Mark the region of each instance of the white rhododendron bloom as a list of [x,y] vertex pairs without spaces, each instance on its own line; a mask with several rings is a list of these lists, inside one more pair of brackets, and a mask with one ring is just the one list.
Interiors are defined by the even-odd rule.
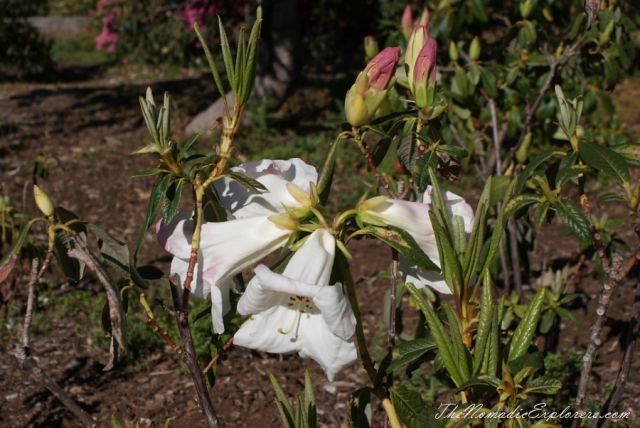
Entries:
[[[440,262],[435,235],[429,216],[429,210],[433,209],[430,196],[432,191],[431,185],[427,187],[427,191],[415,202],[392,199],[387,199],[381,203],[373,203],[366,205],[368,201],[365,202],[365,212],[380,221],[392,226],[401,228],[409,233],[420,247],[435,264],[440,266]],[[412,264],[404,258],[400,256],[400,269],[404,281],[413,283],[418,289],[428,285],[442,294],[453,294],[440,273],[424,270]],[[462,217],[467,235],[473,230],[474,212],[470,205],[465,202],[463,198],[449,191],[443,191],[443,199],[450,218],[456,215]]]
[[[217,333],[224,332],[223,317],[230,309],[228,294],[232,278],[244,268],[258,261],[286,243],[292,230],[268,220],[272,216],[279,216],[285,212],[285,207],[295,209],[303,206],[291,193],[309,193],[310,182],[315,182],[317,178],[316,170],[299,159],[285,160],[265,160],[248,163],[230,169],[257,180],[268,189],[268,193],[253,193],[227,177],[214,182],[223,206],[236,218],[226,222],[215,222],[203,223],[201,230],[200,248],[191,286],[192,296],[203,298],[211,293],[213,326]],[[170,272],[179,274],[182,285],[186,279],[191,250],[191,242],[194,224],[192,212],[179,213],[170,225],[164,226],[161,221],[156,225],[158,240],[166,250],[174,255]]]
[[262,264],[255,268],[256,275],[250,282],[238,305],[238,312],[245,315],[252,314],[252,318],[240,328],[234,337],[234,344],[273,353],[289,353],[298,352],[300,356],[313,358],[323,367],[330,381],[345,367],[357,359],[356,347],[350,339],[355,330],[356,321],[340,284],[329,285],[335,254],[336,242],[334,237],[324,229],[318,229],[311,234],[303,245],[292,257],[282,275],[274,273]]

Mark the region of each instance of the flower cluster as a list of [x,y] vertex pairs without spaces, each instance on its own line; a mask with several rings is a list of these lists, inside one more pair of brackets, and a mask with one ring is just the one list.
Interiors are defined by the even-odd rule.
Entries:
[[[298,158],[286,161],[264,160],[241,165],[231,169],[262,184],[269,192],[255,193],[226,177],[214,183],[222,205],[229,213],[229,220],[224,222],[207,222],[202,225],[200,245],[192,285],[192,296],[204,298],[211,295],[213,328],[218,333],[224,332],[223,316],[230,310],[229,294],[233,277],[245,268],[258,262],[268,254],[293,242],[302,233],[308,233],[293,246],[294,251],[281,275],[260,264],[255,269],[255,276],[249,283],[237,306],[238,313],[252,316],[235,334],[234,344],[275,353],[293,353],[312,358],[322,366],[330,380],[341,370],[357,358],[356,347],[351,339],[357,323],[340,283],[331,284],[337,244],[336,232],[324,223],[300,226],[300,220],[307,219],[313,208],[313,184],[317,179],[317,171]],[[429,190],[418,203],[379,197],[362,203],[359,210],[365,218],[404,229],[413,237],[420,247],[435,263],[439,263],[437,248],[428,213],[431,206]],[[192,212],[179,213],[171,224],[166,226],[159,222],[157,226],[158,240],[174,257],[170,271],[179,275],[183,284],[187,275],[194,224]],[[436,272],[428,272],[404,263],[406,280],[418,286],[429,285],[444,293],[451,293]],[[447,191],[444,196],[450,215],[461,215],[469,232],[473,221],[473,210],[459,197]]]

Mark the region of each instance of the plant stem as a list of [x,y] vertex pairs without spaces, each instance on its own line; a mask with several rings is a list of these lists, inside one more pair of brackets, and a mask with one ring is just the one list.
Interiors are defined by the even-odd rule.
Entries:
[[522,275],[518,251],[517,228],[516,221],[513,217],[509,217],[507,226],[508,226],[510,250],[511,259],[514,283],[516,291],[521,298],[523,298],[523,290]]

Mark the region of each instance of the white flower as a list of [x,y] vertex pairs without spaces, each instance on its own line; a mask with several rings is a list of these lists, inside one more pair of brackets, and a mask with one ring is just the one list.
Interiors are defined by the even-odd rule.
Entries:
[[[212,222],[202,224],[200,247],[191,287],[193,296],[203,298],[211,293],[213,329],[218,333],[224,332],[223,317],[230,309],[228,294],[232,278],[244,268],[258,261],[287,242],[291,230],[269,220],[269,216],[277,216],[285,212],[285,207],[296,209],[303,206],[290,192],[292,186],[296,186],[308,195],[310,182],[315,182],[317,178],[316,170],[299,159],[279,160],[274,161],[266,160],[244,164],[232,169],[258,181],[268,189],[268,193],[255,194],[226,177],[215,182],[223,206],[229,210],[236,219],[219,223]],[[183,285],[186,278],[191,251],[191,242],[194,222],[192,212],[181,212],[170,225],[164,226],[161,221],[156,225],[158,240],[166,250],[174,255],[171,267],[171,273],[178,273]]]
[[238,312],[245,315],[253,314],[252,318],[240,328],[234,337],[234,344],[273,353],[289,353],[298,352],[300,356],[313,358],[323,367],[330,381],[345,367],[357,359],[357,352],[354,344],[350,339],[354,332],[356,322],[350,306],[343,293],[341,284],[329,285],[335,254],[335,238],[324,229],[318,229],[311,234],[303,245],[292,257],[282,275],[271,272],[266,266],[260,264],[255,270],[256,276],[252,279],[238,304]]
[[[431,198],[432,187],[428,186],[427,191],[415,202],[392,199],[387,199],[380,203],[374,199],[369,207],[364,203],[366,208],[365,212],[376,219],[389,225],[401,228],[408,232],[415,240],[419,246],[436,265],[440,266],[440,262],[435,235],[428,212],[432,209]],[[453,294],[440,273],[424,270],[412,264],[403,257],[400,257],[400,269],[404,282],[412,282],[418,289],[428,285],[443,294]],[[470,233],[473,226],[474,216],[473,209],[465,202],[463,198],[449,191],[443,191],[443,199],[450,218],[456,215],[463,218],[466,233]]]

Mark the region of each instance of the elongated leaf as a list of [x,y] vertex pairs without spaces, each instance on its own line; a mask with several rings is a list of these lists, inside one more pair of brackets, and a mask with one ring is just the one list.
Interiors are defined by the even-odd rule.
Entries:
[[442,273],[446,283],[457,295],[461,294],[463,284],[461,270],[460,266],[450,239],[439,222],[436,218],[436,214],[431,210],[429,213],[435,235],[438,248],[441,265]]
[[255,193],[268,193],[268,189],[264,185],[258,181],[245,175],[245,174],[237,172],[233,172],[229,171],[226,175],[248,190]]
[[416,421],[416,427],[423,428],[444,428],[444,424],[441,416],[437,416],[442,412],[440,410],[429,406],[424,409],[424,411],[419,414]]
[[559,169],[555,181],[556,187],[560,187],[570,180],[582,174],[587,173],[590,169],[587,165],[575,165],[573,166]]
[[414,424],[417,417],[424,409],[424,403],[419,393],[408,389],[405,385],[400,385],[389,390],[391,400],[401,421],[407,425],[410,426]]
[[202,46],[215,82],[219,93],[221,97],[225,100],[225,107],[226,105],[226,97],[225,99],[226,92],[223,87],[222,82],[216,67],[215,62],[207,44],[201,33],[196,21],[193,26],[197,36]]
[[430,177],[428,171],[430,169],[436,171],[438,164],[438,158],[437,154],[434,150],[430,150],[426,152],[416,162],[414,170],[414,179],[419,191],[422,192],[426,191],[428,185],[431,184]]
[[[501,211],[496,220],[494,230],[492,235],[488,252],[486,257],[484,261],[483,270],[488,270],[493,260],[497,253],[500,240],[504,231],[504,226],[506,222],[506,218],[504,216],[505,210],[501,210]],[[504,200],[504,203],[507,204],[511,198],[512,193],[514,188],[516,184],[516,181],[512,181],[507,189]]]
[[295,415],[287,397],[284,393],[276,379],[271,373],[269,377],[275,392],[276,396],[275,398],[276,404],[280,412],[282,418],[283,426],[286,428],[296,428],[295,419]]
[[245,55],[246,44],[245,39],[245,29],[244,27],[239,30],[238,39],[236,54],[235,71],[237,78],[237,87],[234,88],[234,92],[239,93],[242,100],[243,90],[242,86],[244,82],[244,67],[246,58]]
[[492,177],[489,176],[479,200],[472,230],[467,245],[467,249],[464,256],[463,263],[463,278],[465,282],[469,280],[473,274],[477,270],[477,266],[484,242],[484,237],[486,229],[487,221],[486,217],[488,212],[492,181]]
[[154,175],[159,173],[163,171],[162,170],[158,168],[153,168],[137,173],[133,174],[131,177],[132,178],[144,177]]
[[153,109],[149,107],[147,103],[143,97],[139,97],[139,101],[141,106],[141,108],[145,122],[156,144],[160,143],[159,137],[156,126],[153,114],[152,113]]
[[460,147],[449,144],[444,144],[438,146],[436,150],[439,152],[445,153],[453,157],[461,159],[465,158],[469,156],[469,154],[467,150]]
[[333,143],[326,155],[323,166],[318,175],[317,188],[319,196],[319,201],[321,205],[325,205],[329,196],[335,167],[336,160],[338,159],[338,155],[342,139],[336,139]]
[[555,208],[558,214],[570,232],[583,242],[591,242],[591,229],[589,221],[581,210],[574,204],[570,201],[565,199],[560,199],[556,201]]
[[628,185],[630,178],[628,166],[623,156],[608,148],[584,140],[580,142],[578,147],[580,156],[586,164],[599,171],[609,176],[621,185]]
[[316,428],[316,409],[315,398],[313,390],[313,384],[312,384],[308,370],[305,370],[305,381],[304,404],[304,408],[306,412],[308,424],[309,428]]
[[612,150],[624,157],[628,163],[636,167],[640,167],[640,143],[626,143],[624,144],[615,145],[608,147]]
[[392,361],[387,368],[386,372],[391,373],[403,365],[408,364],[416,360],[428,352],[436,348],[436,342],[430,338],[421,338],[409,341],[408,341],[394,347],[391,352],[392,354]]
[[488,271],[485,271],[482,280],[482,298],[480,312],[477,329],[474,351],[474,355],[472,375],[476,376],[480,373],[483,363],[485,355],[485,351],[489,342],[489,335],[491,330],[492,320],[492,308],[491,285],[491,279]]
[[423,313],[435,340],[437,344],[438,352],[447,370],[456,384],[460,386],[463,382],[462,377],[458,368],[457,363],[453,356],[453,346],[449,337],[446,332],[442,323],[432,307],[426,303],[422,294],[411,283],[407,283],[406,288]]
[[455,390],[456,394],[457,393],[466,389],[473,386],[488,386],[496,388],[503,383],[497,378],[492,376],[484,375],[471,378]]
[[179,203],[181,196],[182,179],[179,179],[172,182],[170,186],[166,190],[162,204],[161,211],[162,217],[162,221],[164,225],[169,225],[173,220],[177,214],[178,210]]
[[536,228],[540,228],[543,222],[547,217],[547,213],[550,206],[549,202],[545,200],[545,201],[539,204],[536,208],[534,212],[534,220],[535,226]]
[[250,36],[249,43],[246,66],[244,72],[243,93],[243,97],[241,101],[243,105],[248,101],[250,95],[254,84],[256,72],[258,52],[262,21],[262,10],[260,5],[257,10],[257,18],[252,28]]
[[413,237],[408,233],[402,229],[392,226],[382,227],[367,225],[364,230],[373,235],[395,249],[409,261],[421,268],[432,271],[440,272],[440,268],[429,258],[419,246]]
[[134,254],[134,260],[136,259],[139,251],[145,238],[147,231],[154,220],[158,207],[171,178],[170,174],[160,174],[157,178],[151,191],[148,208],[143,226],[140,233]]
[[98,245],[101,253],[104,258],[106,263],[110,266],[122,277],[126,279],[130,279],[129,266],[130,260],[129,251],[126,244],[114,238],[96,225],[90,223],[86,225],[98,238]]
[[530,304],[524,317],[518,325],[510,340],[510,345],[508,361],[511,361],[524,355],[532,341],[537,325],[538,319],[544,303],[546,290],[545,288],[540,288],[537,292],[533,300]]
[[517,195],[521,194],[523,189],[526,182],[540,165],[552,157],[556,153],[552,151],[548,151],[532,159],[530,163],[527,165],[518,178],[513,194]]
[[626,199],[623,195],[612,193],[608,193],[603,195],[598,199],[597,204],[599,206],[608,202],[615,201],[626,201]]
[[562,383],[558,380],[554,378],[546,376],[541,377],[537,378],[528,383],[526,390],[523,392],[526,394],[530,393],[545,394],[550,395],[557,394],[562,388]]
[[[69,257],[67,251],[75,246],[69,241],[65,232],[60,231],[56,234],[55,243],[56,256],[63,272],[67,277],[75,281],[80,280],[84,275],[85,265],[83,261]],[[85,242],[87,238],[86,233],[86,227],[84,222],[79,222],[78,216],[62,207],[56,207],[56,215],[60,222],[64,224],[71,223],[67,226],[76,233],[79,239]]]
[[[233,64],[232,56],[230,50],[229,42],[221,19],[218,14],[218,20],[220,36],[220,40],[222,51],[223,60],[224,62],[228,80],[235,93],[238,85]],[[221,95],[224,97],[224,94]]]
[[464,382],[470,377],[471,373],[470,355],[467,348],[464,344],[460,330],[460,323],[458,317],[449,304],[445,301],[442,305],[445,311],[449,323],[450,335],[451,336],[454,354],[454,358],[457,358],[457,365],[463,381]]
[[504,218],[507,219],[523,208],[534,203],[539,202],[540,196],[531,194],[523,194],[514,197],[510,199],[508,203],[504,205],[503,210],[504,214]]
[[187,152],[190,148],[196,141],[200,135],[199,133],[196,133],[184,142],[178,154],[177,159],[178,161],[182,160],[187,153]]

